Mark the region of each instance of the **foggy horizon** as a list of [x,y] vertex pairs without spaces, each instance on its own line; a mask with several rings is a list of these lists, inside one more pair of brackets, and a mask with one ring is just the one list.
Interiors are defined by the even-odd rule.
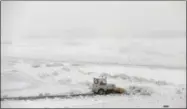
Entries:
[[130,64],[128,63],[139,64],[153,64],[177,66],[181,66],[185,67],[186,51],[185,52],[186,38],[186,1],[108,1],[2,1],[1,7],[2,17],[1,15],[2,25],[1,42],[2,46],[3,56],[32,57],[53,59],[55,58],[65,60],[84,61],[115,62]]

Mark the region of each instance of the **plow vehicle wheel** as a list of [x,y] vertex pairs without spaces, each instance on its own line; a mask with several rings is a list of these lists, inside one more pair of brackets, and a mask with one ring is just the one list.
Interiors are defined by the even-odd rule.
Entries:
[[99,89],[98,92],[99,95],[101,95],[105,94],[105,91],[103,89]]

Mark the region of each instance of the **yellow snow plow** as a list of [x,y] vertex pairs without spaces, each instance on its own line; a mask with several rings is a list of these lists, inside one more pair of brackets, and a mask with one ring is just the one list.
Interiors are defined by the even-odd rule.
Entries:
[[102,77],[103,78],[94,78],[94,82],[92,86],[92,92],[94,92],[96,94],[100,94],[100,95],[112,93],[119,93],[120,94],[125,93],[125,89],[124,88],[116,87],[115,84],[109,84],[107,83],[107,79]]

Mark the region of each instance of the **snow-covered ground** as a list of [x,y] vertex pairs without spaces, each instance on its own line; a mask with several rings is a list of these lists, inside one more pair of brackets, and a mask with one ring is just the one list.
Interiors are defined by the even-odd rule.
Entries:
[[96,96],[92,98],[82,98],[64,99],[48,99],[33,101],[6,101],[2,103],[2,107],[15,108],[28,108],[26,107],[33,108],[123,108],[121,107],[130,108],[150,108],[154,107],[157,108],[161,108],[165,105],[169,105],[169,107],[176,108],[182,108],[186,107],[186,105],[184,99],[181,99],[175,96],[175,98],[173,97],[168,97],[166,98],[158,96],[144,97],[146,96],[115,96],[109,95],[107,96]]
[[90,87],[93,81],[93,77],[97,77],[101,75],[106,75],[108,78],[108,82],[116,84],[118,87],[122,87],[126,89],[131,95],[110,95],[106,96],[84,97],[86,98],[81,97],[70,99],[49,99],[30,101],[2,101],[1,104],[2,108],[9,107],[15,108],[30,107],[49,107],[53,108],[62,107],[163,107],[163,105],[168,105],[171,107],[186,107],[186,69],[172,69],[152,67],[116,65],[114,64],[103,64],[83,63],[67,62],[59,61],[43,60],[39,60],[19,58],[7,57],[3,57],[1,61],[1,97],[6,96],[12,97],[13,96],[24,96],[46,94],[62,94],[81,93],[85,93],[90,92]]

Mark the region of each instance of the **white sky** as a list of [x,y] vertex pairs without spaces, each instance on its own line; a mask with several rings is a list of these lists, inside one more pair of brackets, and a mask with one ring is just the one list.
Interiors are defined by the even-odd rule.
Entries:
[[175,30],[186,31],[186,1],[2,1],[1,8],[2,16],[1,14],[2,25],[1,30],[2,28],[2,41],[7,40],[20,43],[31,39],[35,40],[46,38],[58,39],[59,38],[63,39],[68,38],[76,38],[78,39],[84,37],[84,38],[107,37],[116,37],[118,36],[123,37],[130,36],[136,33],[145,33],[156,30]]

